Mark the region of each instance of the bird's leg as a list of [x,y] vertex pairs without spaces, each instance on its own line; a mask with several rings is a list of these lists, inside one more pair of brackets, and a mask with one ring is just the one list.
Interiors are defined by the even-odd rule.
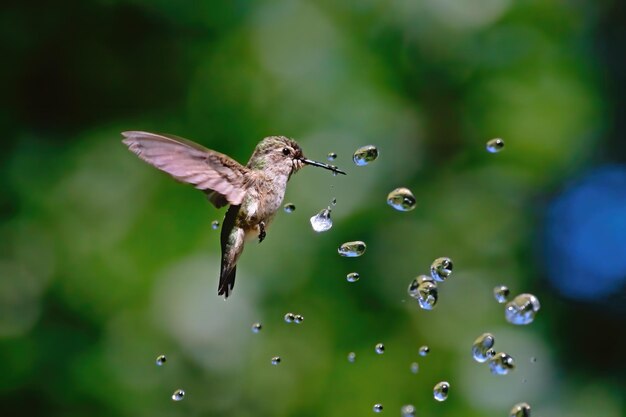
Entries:
[[259,243],[260,243],[265,239],[266,235],[265,226],[265,222],[261,221],[259,224],[259,231],[260,229],[259,236]]

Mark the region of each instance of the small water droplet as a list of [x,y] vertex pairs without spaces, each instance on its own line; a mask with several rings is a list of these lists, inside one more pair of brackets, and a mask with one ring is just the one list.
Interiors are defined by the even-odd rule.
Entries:
[[420,356],[426,356],[429,354],[430,350],[430,348],[426,345],[424,345],[419,348],[418,352]]
[[531,408],[528,403],[523,402],[515,405],[510,411],[510,417],[530,417],[531,415]]
[[453,269],[453,264],[451,259],[446,257],[441,257],[436,259],[435,259],[431,265],[430,272],[432,277],[437,281],[442,282],[446,280],[451,274]]
[[292,213],[295,211],[296,207],[293,203],[286,203],[283,208],[286,213]]
[[438,401],[444,401],[447,399],[450,386],[448,382],[444,381],[438,383],[434,386],[433,391],[434,399]]
[[336,198],[332,198],[331,203],[334,207],[335,206],[337,202],[337,199]]
[[382,404],[376,404],[373,406],[373,410],[375,413],[379,413],[383,411],[383,407]]
[[494,297],[495,298],[497,302],[501,304],[506,302],[508,299],[510,292],[509,288],[508,287],[503,285],[499,285],[499,286],[494,287],[493,291]]
[[347,281],[352,283],[358,281],[360,278],[360,274],[356,272],[350,272],[352,273],[348,273],[346,277]]
[[288,323],[292,323],[295,319],[295,315],[293,313],[289,312],[287,313],[286,313],[284,317],[284,321]]
[[490,357],[490,349],[495,354],[492,348],[495,343],[495,338],[492,334],[488,333],[484,333],[474,340],[472,347],[472,355],[475,361],[482,363],[486,362]]
[[277,365],[281,362],[281,358],[278,356],[274,356],[273,358],[272,356],[271,363],[273,365]]
[[350,352],[347,357],[349,362],[354,363],[356,359],[356,353],[354,352]]
[[159,355],[156,359],[156,365],[161,366],[165,364],[167,360],[166,356],[164,355]]
[[379,343],[375,345],[375,352],[378,354],[383,354],[385,350],[385,347],[383,343]]
[[293,321],[298,324],[303,322],[304,318],[302,315],[297,314],[297,315],[294,316],[294,320]]
[[371,145],[367,145],[359,148],[354,152],[353,159],[354,163],[358,166],[364,166],[375,160],[379,154],[378,150],[375,146]]
[[330,152],[329,154],[328,152],[327,159],[329,161],[333,161],[337,158],[337,154],[334,152]]
[[511,356],[503,352],[500,352],[490,359],[488,363],[492,374],[497,375],[506,375],[515,369],[515,365],[514,360]]
[[415,417],[416,415],[415,407],[413,405],[410,404],[402,406],[401,411],[401,417]]
[[497,153],[504,149],[504,141],[500,138],[495,138],[490,140],[486,143],[486,148],[488,152],[493,153]]
[[214,220],[213,222],[212,220],[211,226],[213,230],[217,230],[219,228],[219,224],[220,224],[218,220]]
[[323,232],[328,230],[332,228],[331,210],[327,208],[322,210],[316,215],[311,217],[310,220],[313,230],[317,232]]
[[533,294],[520,294],[514,298],[511,302],[507,303],[505,307],[505,316],[507,321],[513,324],[520,325],[526,325],[533,322],[536,314],[540,308],[539,300]]
[[531,363],[535,363],[537,362],[537,358],[535,357],[531,357],[530,360]]
[[410,369],[413,374],[417,374],[419,371],[419,364],[416,362],[414,362],[410,364]]
[[407,212],[415,209],[416,205],[416,200],[412,192],[408,188],[400,187],[402,188],[397,188],[390,192],[387,197],[387,204],[399,211]]
[[262,327],[261,323],[257,322],[255,323],[253,323],[253,325],[251,327],[252,332],[255,333],[259,333],[261,331]]
[[338,249],[338,253],[342,256],[347,257],[358,257],[364,254],[366,250],[366,244],[362,241],[349,241],[351,242],[346,242],[341,245]]
[[185,391],[181,389],[177,389],[172,395],[172,400],[176,401],[180,401],[184,398],[185,394]]

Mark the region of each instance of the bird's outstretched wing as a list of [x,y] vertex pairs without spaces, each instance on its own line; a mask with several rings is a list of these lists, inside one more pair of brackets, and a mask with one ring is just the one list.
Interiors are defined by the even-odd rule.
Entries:
[[205,191],[210,201],[218,208],[228,204],[237,205],[241,204],[245,191],[246,173],[248,169],[231,158],[223,154],[203,147],[193,142],[175,136],[138,131],[121,132],[125,138],[123,142],[129,149],[144,161],[169,174],[177,180],[194,185],[198,189]]

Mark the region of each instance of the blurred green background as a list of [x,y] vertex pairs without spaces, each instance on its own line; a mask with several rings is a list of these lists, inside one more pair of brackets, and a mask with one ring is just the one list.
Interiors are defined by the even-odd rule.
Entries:
[[[1,416],[367,416],[379,402],[387,415],[398,415],[402,404],[414,404],[420,416],[506,416],[515,402],[528,401],[536,417],[624,416],[626,391],[624,286],[626,242],[625,180],[598,193],[598,199],[615,195],[615,202],[562,197],[598,166],[620,171],[626,156],[623,134],[626,91],[626,10],[620,1],[533,0],[245,1],[84,0],[25,2],[8,0],[0,15],[3,64],[0,69],[3,88],[0,218],[0,412]],[[262,245],[250,241],[240,262],[234,295],[225,302],[216,295],[219,264],[219,232],[210,223],[224,216],[191,187],[181,185],[137,159],[120,142],[123,129],[168,132],[194,140],[245,163],[261,137],[279,134],[298,139],[308,157],[322,161],[331,150],[339,155],[334,163],[349,172],[346,178],[308,167],[291,179],[285,200],[297,206],[295,213],[279,212]],[[452,257],[454,274],[441,286],[437,309],[424,312],[406,293],[407,285],[439,256]],[[508,324],[491,288],[508,284],[513,294],[532,292],[543,305],[534,323],[526,327]],[[518,368],[509,376],[496,376],[470,358],[473,339],[487,330],[496,336],[496,349],[514,356]],[[387,193],[400,185],[413,189],[419,207],[408,214],[394,211],[385,202]],[[320,235],[312,231],[308,219],[336,197],[333,229]],[[377,144],[381,157],[367,167],[356,167],[350,158],[356,147]],[[608,268],[617,278],[610,282],[590,269],[575,285],[569,280],[583,257],[592,265]],[[340,258],[335,249],[347,240],[364,240],[369,248],[361,259]],[[599,238],[568,239],[589,215],[599,215],[589,229]],[[451,383],[449,400],[434,402],[431,388],[442,379]],[[485,152],[485,142],[495,136],[505,138],[505,150],[496,155]],[[286,311],[304,315],[301,325],[283,322]],[[188,393],[182,402],[173,402],[169,396],[180,387]],[[345,275],[356,270],[362,277],[357,283],[346,283]],[[420,358],[416,350],[427,343],[431,355]],[[387,346],[384,356],[373,353],[378,341]],[[155,357],[167,354],[167,365],[156,367]],[[256,320],[264,325],[259,335],[249,330]],[[275,354],[283,358],[279,367],[269,364]],[[414,360],[421,366],[417,375],[409,371]],[[349,351],[357,352],[356,363],[346,360]],[[564,216],[565,205],[581,216]],[[621,208],[603,217],[605,207]]]

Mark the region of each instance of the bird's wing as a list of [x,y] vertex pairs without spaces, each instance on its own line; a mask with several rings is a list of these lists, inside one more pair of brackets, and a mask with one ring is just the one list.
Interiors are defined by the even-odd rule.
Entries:
[[245,191],[245,182],[248,169],[231,158],[218,152],[207,149],[193,142],[175,136],[138,131],[122,132],[124,144],[141,159],[172,176],[179,181],[192,184],[198,189],[205,191],[210,201],[218,208],[228,204],[237,205],[241,204]]

